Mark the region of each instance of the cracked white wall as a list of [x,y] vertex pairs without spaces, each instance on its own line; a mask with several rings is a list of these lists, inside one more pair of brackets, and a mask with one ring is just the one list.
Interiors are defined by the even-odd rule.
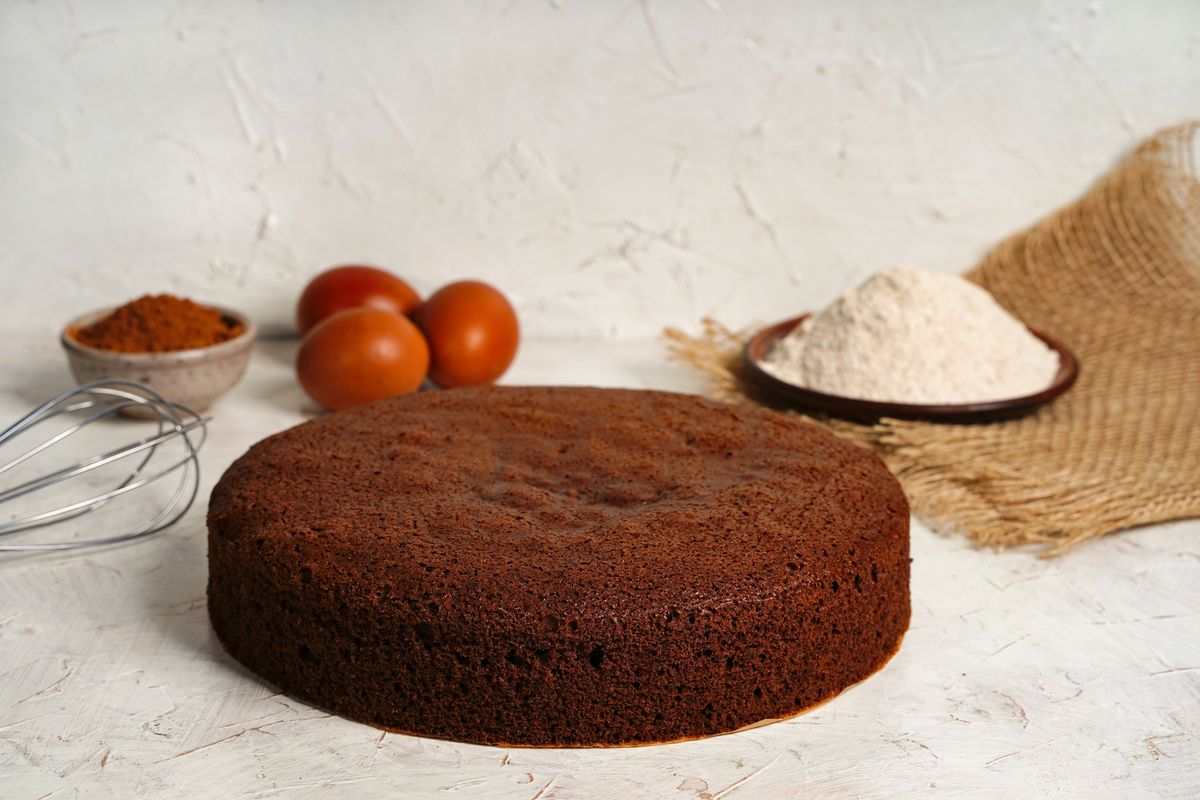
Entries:
[[242,307],[272,329],[288,326],[295,297],[307,276],[332,263],[361,260],[391,267],[426,292],[451,279],[475,275],[498,284],[517,301],[528,335],[645,337],[711,313],[734,325],[819,306],[875,269],[898,263],[961,271],[998,240],[1078,194],[1139,137],[1200,111],[1200,4],[1194,2],[732,3],[714,2],[182,3],[41,1],[0,7],[0,293],[36,311],[49,336],[72,313],[160,289]]

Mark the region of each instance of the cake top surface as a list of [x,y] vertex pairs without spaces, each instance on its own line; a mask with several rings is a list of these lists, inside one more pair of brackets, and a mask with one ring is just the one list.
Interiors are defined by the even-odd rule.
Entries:
[[734,596],[744,599],[780,591],[783,585],[822,582],[848,562],[866,570],[876,544],[907,532],[907,505],[900,487],[877,456],[810,424],[761,408],[720,404],[690,395],[615,389],[488,387],[423,393],[384,401],[314,419],[257,443],[225,473],[213,493],[209,515],[220,535],[254,537],[263,556],[301,565],[303,578],[346,593],[370,592],[379,602],[480,603],[515,613],[556,610],[565,615],[647,613],[687,604],[700,608]]

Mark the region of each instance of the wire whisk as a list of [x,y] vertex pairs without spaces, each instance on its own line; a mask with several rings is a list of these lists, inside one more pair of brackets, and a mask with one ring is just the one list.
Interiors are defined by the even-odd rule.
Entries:
[[[61,551],[121,543],[147,537],[170,526],[188,512],[199,490],[199,466],[197,454],[205,440],[207,419],[187,407],[172,403],[155,390],[135,381],[113,379],[85,383],[46,402],[0,432],[0,479],[13,476],[23,464],[28,470],[33,463],[50,458],[57,447],[68,453],[70,444],[98,430],[91,427],[108,420],[106,434],[138,424],[110,419],[117,414],[130,412],[155,421],[158,430],[151,435],[123,443],[92,456],[69,458],[66,466],[47,468],[11,487],[0,487],[0,552]],[[146,520],[119,533],[53,541],[8,543],[7,537],[36,529],[60,525],[94,512],[118,498],[127,497],[155,483],[172,479],[177,481],[168,499],[154,499]],[[41,498],[50,498],[50,508],[40,509],[35,505]],[[76,497],[57,498],[77,484]],[[2,453],[16,447],[18,454],[5,460]],[[14,505],[22,509],[6,514]]]

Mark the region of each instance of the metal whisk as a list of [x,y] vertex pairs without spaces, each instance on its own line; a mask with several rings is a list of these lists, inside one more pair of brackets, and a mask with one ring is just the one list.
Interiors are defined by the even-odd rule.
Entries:
[[[198,451],[205,440],[207,419],[186,407],[172,403],[150,387],[129,380],[104,380],[84,384],[39,406],[0,433],[0,480],[24,465],[51,457],[53,448],[60,448],[87,436],[86,429],[108,419],[108,434],[137,424],[126,421],[119,422],[109,419],[124,411],[156,421],[157,432],[85,458],[70,457],[68,465],[49,469],[14,486],[0,489],[0,542],[13,534],[68,522],[97,510],[116,498],[126,497],[161,480],[178,479],[170,498],[153,502],[147,520],[115,535],[45,542],[0,543],[0,552],[66,550],[120,543],[147,537],[170,526],[188,511],[199,489]],[[69,482],[75,482],[82,498],[57,499]],[[37,503],[39,493],[54,505],[46,509],[22,510]],[[5,461],[3,454],[11,445],[19,453]],[[7,514],[14,504],[22,509]],[[29,433],[42,431],[40,439]]]

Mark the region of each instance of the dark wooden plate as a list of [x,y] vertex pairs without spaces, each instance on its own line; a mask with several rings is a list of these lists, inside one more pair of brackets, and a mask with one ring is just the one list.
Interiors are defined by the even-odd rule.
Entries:
[[778,340],[790,332],[811,315],[806,314],[765,327],[752,337],[743,349],[743,360],[748,377],[758,385],[800,410],[856,420],[875,420],[884,417],[942,422],[980,422],[1022,415],[1050,402],[1065,392],[1074,384],[1079,372],[1079,362],[1067,347],[1053,338],[1031,328],[1030,332],[1058,354],[1060,361],[1059,370],[1050,386],[1035,394],[1003,400],[964,404],[934,405],[909,404],[866,400],[828,394],[804,388],[779,379],[763,369],[761,363]]

